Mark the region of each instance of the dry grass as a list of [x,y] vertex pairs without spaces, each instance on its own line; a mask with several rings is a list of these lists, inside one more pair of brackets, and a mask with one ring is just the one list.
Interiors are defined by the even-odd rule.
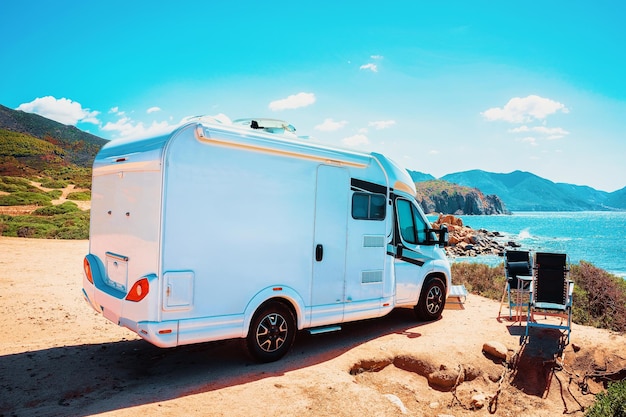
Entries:
[[[575,285],[573,308],[573,321],[578,324],[621,332],[626,332],[626,281],[584,261],[571,267],[570,278],[574,281]],[[496,300],[500,300],[503,291],[505,280],[504,268],[503,264],[493,267],[479,263],[460,262],[452,264],[452,275],[454,284],[463,284],[472,293]]]

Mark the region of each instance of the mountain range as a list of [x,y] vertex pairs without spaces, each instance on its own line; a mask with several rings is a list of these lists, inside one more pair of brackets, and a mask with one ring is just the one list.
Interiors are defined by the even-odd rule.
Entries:
[[[505,205],[507,210],[514,211],[588,211],[626,210],[626,187],[611,193],[594,189],[588,186],[583,186],[564,183],[555,183],[531,173],[517,170],[510,173],[493,173],[480,170],[471,170],[444,175],[439,179],[445,181],[459,185],[478,189],[487,195],[497,195]],[[432,175],[414,171],[409,171],[413,179],[417,184],[435,179]]]
[[[472,214],[485,214],[512,211],[577,211],[626,210],[626,187],[612,193],[596,190],[590,187],[561,183],[555,183],[528,172],[516,171],[507,174],[486,172],[481,170],[472,170],[445,175],[439,179],[462,187],[453,188],[455,196],[444,197],[431,195],[423,197],[430,201],[439,202],[441,207],[431,207],[435,211],[443,211],[439,208],[463,205],[474,205],[474,201],[489,201],[497,210],[488,209],[483,213],[477,212]],[[30,175],[45,172],[63,173],[62,168],[78,167],[88,169],[99,149],[105,144],[107,140],[80,130],[73,126],[68,126],[35,114],[14,110],[0,105],[0,175]],[[420,183],[436,180],[432,175],[415,171],[408,171],[419,188]],[[477,195],[476,199],[459,199],[457,193]],[[434,189],[446,189],[442,192],[449,194],[450,188],[435,187]],[[456,198],[455,204],[449,204],[452,197]],[[465,186],[471,190],[460,191]],[[470,189],[477,189],[477,193]],[[430,185],[426,188],[433,189]]]

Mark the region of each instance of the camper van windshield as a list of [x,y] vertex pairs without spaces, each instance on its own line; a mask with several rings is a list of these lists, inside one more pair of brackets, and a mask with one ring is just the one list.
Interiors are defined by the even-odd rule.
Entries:
[[402,239],[407,243],[416,244],[421,244],[426,243],[428,226],[426,222],[417,207],[408,200],[398,198],[396,201],[398,220],[398,225]]

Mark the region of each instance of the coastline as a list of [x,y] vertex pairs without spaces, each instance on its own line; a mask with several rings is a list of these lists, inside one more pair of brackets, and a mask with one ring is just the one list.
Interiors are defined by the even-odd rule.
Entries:
[[[513,240],[525,250],[564,253],[568,254],[570,263],[577,264],[583,260],[616,276],[626,279],[626,265],[622,261],[626,253],[626,241],[620,238],[619,231],[626,230],[626,211],[612,212],[516,212],[511,215],[477,216],[459,216],[464,224],[474,229],[483,229],[500,232],[503,241]],[[496,259],[487,257],[481,260],[491,265],[498,263]]]

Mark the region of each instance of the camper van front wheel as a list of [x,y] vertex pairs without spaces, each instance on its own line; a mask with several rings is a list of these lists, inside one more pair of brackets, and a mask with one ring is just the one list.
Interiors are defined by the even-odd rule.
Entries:
[[270,362],[275,361],[283,357],[289,350],[295,338],[296,328],[296,324],[294,316],[291,310],[283,303],[277,301],[273,301],[259,307],[252,320],[246,341],[248,350],[252,357],[261,362]]
[[445,306],[446,293],[445,286],[442,280],[438,278],[434,278],[426,282],[425,286],[422,291],[422,294],[418,303],[414,308],[417,318],[421,320],[430,321],[435,320],[439,318]]

